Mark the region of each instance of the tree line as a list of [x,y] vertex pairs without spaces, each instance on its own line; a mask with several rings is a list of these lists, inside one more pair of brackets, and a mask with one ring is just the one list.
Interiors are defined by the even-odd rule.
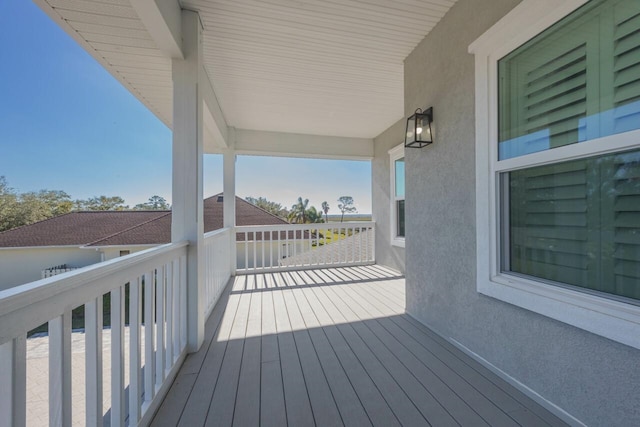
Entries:
[[126,205],[124,199],[118,196],[107,196],[103,195],[84,199],[72,199],[67,192],[56,190],[44,190],[20,193],[10,187],[5,177],[0,175],[0,232],[21,226],[30,224],[74,211],[145,210],[167,210],[171,207],[162,196],[152,196],[147,202],[133,206]]
[[[279,203],[271,201],[263,197],[256,198],[249,196],[244,199],[249,202],[268,212],[285,220],[291,223],[301,224],[308,223],[319,223],[328,222],[328,214],[330,207],[327,201],[322,202],[321,209],[309,205],[309,200],[298,196],[298,200],[288,209],[284,207]],[[341,222],[343,221],[345,213],[352,213],[357,212],[353,197],[349,196],[341,196],[338,200],[338,208],[341,213]]]

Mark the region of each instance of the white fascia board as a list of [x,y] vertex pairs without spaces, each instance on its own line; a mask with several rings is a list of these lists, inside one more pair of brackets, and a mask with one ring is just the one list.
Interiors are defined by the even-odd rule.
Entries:
[[231,144],[228,126],[207,72],[203,65],[200,75],[200,80],[199,84],[203,101],[204,149],[206,153],[217,153],[221,149],[231,148]]
[[182,47],[181,28],[181,8],[177,0],[130,0],[131,5],[135,10],[139,18],[160,50],[166,55],[171,58],[184,58]]
[[240,129],[235,129],[235,150],[237,154],[285,157],[332,159],[343,160],[372,160],[374,156],[374,148],[373,139],[367,138],[360,138],[302,134]]
[[83,249],[90,249],[99,250],[115,248],[121,248],[119,249],[128,248],[139,248],[137,247],[144,248],[151,248],[162,245],[167,243],[160,243],[156,244],[137,244],[115,245],[108,245],[86,246],[82,246],[78,248]]
[[80,249],[85,245],[50,245],[48,246],[36,246],[14,247],[0,247],[0,251],[19,250],[23,250],[46,249]]

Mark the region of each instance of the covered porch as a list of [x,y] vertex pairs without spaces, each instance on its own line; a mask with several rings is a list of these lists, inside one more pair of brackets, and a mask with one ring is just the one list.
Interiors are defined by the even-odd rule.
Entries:
[[251,274],[232,279],[206,324],[204,344],[199,351],[188,356],[151,424],[155,426],[259,426],[337,426],[341,425],[416,426],[561,426],[563,422],[405,312],[404,276],[379,265],[366,266]]

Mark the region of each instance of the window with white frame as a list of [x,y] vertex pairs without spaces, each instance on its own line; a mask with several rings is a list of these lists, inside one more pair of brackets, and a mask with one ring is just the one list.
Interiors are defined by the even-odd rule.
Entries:
[[391,241],[393,245],[404,247],[405,243],[405,170],[404,143],[388,151],[390,158],[391,193],[390,198],[391,202],[390,206],[391,230]]
[[469,48],[476,56],[477,106],[477,185],[478,291],[640,348],[640,2],[633,0],[550,1],[526,0]]

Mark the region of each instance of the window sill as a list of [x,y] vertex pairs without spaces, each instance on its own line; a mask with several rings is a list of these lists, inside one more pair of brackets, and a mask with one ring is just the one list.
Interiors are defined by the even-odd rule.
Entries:
[[477,289],[480,293],[588,331],[612,340],[635,348],[640,350],[640,307],[565,288],[506,274],[498,274],[489,280],[479,281]]
[[391,240],[392,247],[393,246],[405,248],[405,238],[396,237]]

